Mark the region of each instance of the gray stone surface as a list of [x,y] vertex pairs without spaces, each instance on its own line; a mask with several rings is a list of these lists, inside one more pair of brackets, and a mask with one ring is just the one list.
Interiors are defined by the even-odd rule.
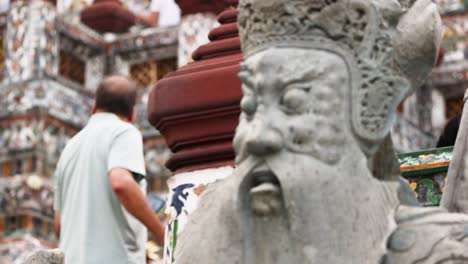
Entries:
[[464,97],[465,104],[463,110],[462,117],[460,122],[459,133],[458,131],[456,142],[453,153],[453,157],[447,176],[445,191],[442,198],[441,205],[448,210],[452,212],[456,212],[468,214],[468,147],[468,104],[466,104],[468,97],[468,90],[467,90]]
[[176,263],[242,263],[246,264],[305,263],[401,264],[408,263],[467,263],[468,215],[449,213],[443,209],[427,209],[418,207],[408,185],[400,180],[389,131],[398,104],[422,82],[432,68],[440,42],[441,22],[435,4],[429,0],[241,0],[239,7],[239,26],[245,61],[241,66],[240,77],[243,83],[242,112],[234,141],[237,167],[232,176],[208,189],[201,200],[200,207],[194,212],[179,239],[175,254]]
[[459,264],[468,263],[468,216],[465,214],[459,214],[449,213],[445,210],[441,208],[428,208],[408,207],[402,206],[397,209],[395,218],[397,226],[387,241],[387,252],[382,260],[381,264],[407,264],[422,263],[426,264],[441,263]]
[[24,263],[25,264],[64,264],[64,256],[63,252],[58,249],[55,249],[51,250],[40,250],[33,253],[28,257]]

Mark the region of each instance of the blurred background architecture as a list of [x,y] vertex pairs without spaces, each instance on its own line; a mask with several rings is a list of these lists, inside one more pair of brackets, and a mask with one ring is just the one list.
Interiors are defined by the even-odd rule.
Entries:
[[[11,1],[1,0],[0,35],[0,157],[0,263],[20,263],[28,253],[38,248],[56,247],[58,242],[53,226],[53,175],[57,160],[67,141],[85,125],[91,113],[92,101],[97,84],[108,74],[118,73],[130,76],[140,86],[136,125],[144,136],[145,153],[148,175],[148,198],[156,211],[165,219],[165,199],[168,193],[167,180],[171,173],[164,165],[171,153],[160,133],[147,123],[146,110],[149,90],[166,74],[191,61],[190,55],[195,48],[208,41],[208,31],[216,25],[216,13],[220,11],[209,3],[193,7],[191,1],[182,1],[184,18],[176,17],[175,22],[161,27],[146,23],[138,18],[151,16],[151,0],[105,0]],[[148,257],[155,260],[161,258],[163,250],[150,241],[148,245]]]
[[461,112],[463,105],[463,95],[467,87],[468,75],[468,0],[436,0],[443,20],[444,32],[440,60],[426,84],[422,87],[403,104],[399,107],[399,114],[393,130],[393,139],[397,149],[401,152],[413,151],[435,147],[438,138],[447,122]]

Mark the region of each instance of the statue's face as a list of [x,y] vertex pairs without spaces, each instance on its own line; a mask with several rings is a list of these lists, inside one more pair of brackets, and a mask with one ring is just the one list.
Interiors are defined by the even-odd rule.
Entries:
[[[346,97],[349,90],[349,77],[346,63],[337,55],[324,51],[308,49],[288,48],[275,48],[260,52],[250,57],[244,63],[240,76],[243,82],[243,98],[241,102],[242,113],[234,141],[237,154],[237,163],[242,164],[246,160],[254,160],[253,187],[258,186],[259,197],[259,201],[275,201],[269,195],[274,195],[279,184],[278,179],[265,172],[273,170],[269,164],[274,156],[311,158],[324,164],[333,165],[340,161],[350,125],[348,121],[349,107]],[[283,162],[283,166],[288,166],[286,159],[276,159],[274,163]],[[259,214],[269,214],[267,210]],[[262,182],[268,185],[262,187]],[[256,188],[250,193],[256,193]],[[263,193],[269,197],[262,197]]]
[[324,51],[303,49],[281,48],[274,48],[257,54],[247,59],[240,74],[243,81],[243,98],[241,102],[242,115],[235,139],[235,145],[237,153],[237,161],[242,162],[247,156],[266,157],[281,151],[309,155],[329,164],[337,163],[340,159],[340,147],[344,142],[344,135],[349,125],[346,121],[346,103],[344,99],[349,83],[347,67],[344,61],[336,55]]

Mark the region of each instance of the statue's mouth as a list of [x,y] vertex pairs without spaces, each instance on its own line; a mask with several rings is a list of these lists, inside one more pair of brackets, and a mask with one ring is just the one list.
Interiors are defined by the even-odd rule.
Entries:
[[272,216],[277,214],[280,210],[282,205],[281,202],[281,186],[279,181],[275,174],[266,166],[261,166],[254,170],[251,175],[252,183],[250,188],[251,206],[254,213],[258,216]]

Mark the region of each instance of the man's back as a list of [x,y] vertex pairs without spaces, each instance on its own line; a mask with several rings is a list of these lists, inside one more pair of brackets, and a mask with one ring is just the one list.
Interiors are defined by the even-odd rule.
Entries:
[[[60,211],[61,221],[60,247],[65,253],[65,263],[144,263],[145,259],[144,247],[147,237],[145,227],[124,209],[112,189],[108,174],[109,170],[113,168],[123,168],[140,175],[145,175],[141,134],[131,124],[121,121],[116,115],[108,113],[97,113],[91,118],[87,126],[70,141],[64,150],[57,166],[56,175],[56,209]],[[141,182],[142,192],[144,189],[144,181]]]

